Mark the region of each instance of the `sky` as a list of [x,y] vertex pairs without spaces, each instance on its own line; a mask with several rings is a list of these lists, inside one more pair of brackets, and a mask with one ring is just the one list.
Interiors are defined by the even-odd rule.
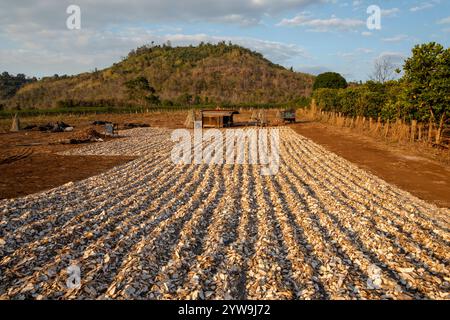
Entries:
[[[133,49],[152,42],[161,44],[169,40],[173,46],[224,41],[235,43],[259,52],[272,61],[297,71],[317,74],[327,71],[339,72],[349,81],[367,80],[372,72],[375,60],[386,56],[399,65],[409,56],[414,45],[433,41],[449,47],[450,37],[450,0],[420,0],[416,1],[392,0],[381,1],[373,0],[209,0],[69,0],[24,0],[18,1],[0,0],[0,72],[19,73],[39,77],[57,74],[76,74],[105,68],[119,61]],[[370,15],[367,11],[370,5],[377,5],[381,10],[380,30],[369,29],[366,22]],[[69,29],[66,23],[72,12],[66,13],[69,5],[77,5],[80,9],[80,29]]]

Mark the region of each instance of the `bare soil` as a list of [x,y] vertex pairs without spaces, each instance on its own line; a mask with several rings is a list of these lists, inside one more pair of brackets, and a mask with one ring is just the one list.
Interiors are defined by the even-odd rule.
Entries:
[[448,165],[428,159],[413,151],[407,151],[399,148],[376,140],[372,138],[350,133],[339,128],[319,123],[310,123],[304,122],[292,125],[293,129],[298,133],[325,147],[329,150],[361,167],[386,181],[399,187],[422,199],[442,207],[450,207],[450,169]]
[[72,181],[79,181],[106,171],[116,166],[134,159],[133,157],[113,156],[108,157],[94,156],[63,156],[55,153],[77,147],[81,145],[72,145],[54,144],[57,140],[68,139],[87,127],[83,125],[76,128],[75,132],[47,133],[35,131],[0,134],[0,199],[9,198],[14,198],[50,189]]
[[106,171],[111,168],[129,161],[130,157],[110,157],[88,156],[63,156],[47,153],[37,153],[11,163],[0,165],[1,174],[0,177],[0,199],[7,198],[14,198],[53,188],[71,181],[78,181],[100,173]]

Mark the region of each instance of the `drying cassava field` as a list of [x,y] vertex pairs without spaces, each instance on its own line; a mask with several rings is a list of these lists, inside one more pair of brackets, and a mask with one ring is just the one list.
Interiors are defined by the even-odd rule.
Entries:
[[[123,138],[70,150],[65,154],[138,156],[136,160],[114,168],[105,173],[26,197],[0,201],[0,299],[38,298],[194,299],[449,299],[450,281],[450,211],[427,203],[362,170],[286,127],[280,127],[280,166],[277,175],[266,176],[260,175],[260,165],[198,164],[183,165],[172,163],[171,156],[173,144],[169,129],[142,128],[125,131]],[[66,283],[71,264],[81,268],[81,287],[68,289]]]

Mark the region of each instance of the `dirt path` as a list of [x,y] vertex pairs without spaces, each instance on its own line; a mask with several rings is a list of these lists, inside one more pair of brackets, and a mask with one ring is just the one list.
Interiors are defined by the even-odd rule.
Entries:
[[291,126],[295,131],[321,145],[340,156],[356,164],[360,167],[376,175],[386,181],[399,187],[422,199],[443,207],[450,207],[450,168],[442,164],[427,159],[410,152],[406,152],[402,150],[396,150],[387,146],[383,142],[378,142],[371,138],[359,136],[355,134],[349,134],[337,128],[317,123],[299,123]]

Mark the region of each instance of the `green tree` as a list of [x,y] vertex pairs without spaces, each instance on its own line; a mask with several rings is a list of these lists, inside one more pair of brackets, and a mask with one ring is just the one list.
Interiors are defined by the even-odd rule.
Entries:
[[14,96],[19,89],[28,83],[36,81],[36,78],[28,78],[23,74],[11,75],[7,72],[2,72],[0,75],[0,100],[4,99],[8,99]]
[[414,113],[418,120],[428,120],[432,123],[439,123],[441,133],[446,120],[450,115],[450,48],[445,49],[442,45],[432,42],[431,43],[415,46],[412,52],[412,56],[405,61],[404,68],[404,79],[406,101],[411,112]]
[[130,100],[137,101],[143,106],[148,104],[152,105],[156,105],[160,104],[159,96],[155,95],[156,91],[149,83],[145,77],[142,76],[125,82],[125,86]]
[[344,77],[342,77],[339,73],[331,72],[327,72],[321,74],[316,77],[313,87],[313,90],[316,90],[322,88],[336,89],[347,88],[348,84]]

